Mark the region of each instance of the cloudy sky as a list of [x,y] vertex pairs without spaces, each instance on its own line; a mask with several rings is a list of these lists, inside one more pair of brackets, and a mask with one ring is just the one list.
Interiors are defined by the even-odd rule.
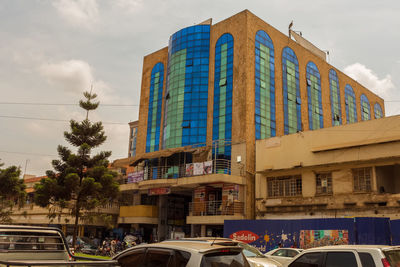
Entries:
[[214,24],[247,8],[286,35],[289,22],[294,19],[294,29],[302,31],[303,36],[322,49],[330,51],[330,63],[348,74],[385,99],[386,115],[400,114],[400,20],[400,2],[395,0],[370,1],[280,0],[241,1],[211,0],[6,0],[0,0],[0,159],[7,165],[18,165],[29,174],[43,175],[47,169],[51,169],[50,161],[56,158],[56,148],[58,144],[66,145],[62,132],[68,129],[68,120],[72,118],[79,120],[86,114],[75,104],[82,98],[82,92],[92,85],[101,102],[100,108],[90,115],[90,120],[103,120],[108,140],[101,148],[113,152],[112,159],[127,157],[128,150],[128,121],[137,120],[143,56],[166,46],[170,35],[182,28],[196,24],[212,17]]

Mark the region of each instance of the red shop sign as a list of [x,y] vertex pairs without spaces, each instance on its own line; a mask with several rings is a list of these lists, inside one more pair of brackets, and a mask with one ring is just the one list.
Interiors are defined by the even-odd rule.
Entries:
[[250,231],[246,230],[241,230],[243,231],[238,231],[234,233],[229,236],[231,239],[241,241],[247,243],[251,243],[259,239],[259,236],[256,234]]
[[169,188],[163,187],[165,188],[155,188],[149,189],[148,194],[148,195],[152,196],[150,195],[162,195],[169,194],[171,193],[171,189]]

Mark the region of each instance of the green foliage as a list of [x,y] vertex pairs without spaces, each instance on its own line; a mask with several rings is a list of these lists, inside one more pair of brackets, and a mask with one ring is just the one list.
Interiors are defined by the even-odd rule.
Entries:
[[[15,166],[10,166],[10,167],[3,169],[0,168],[0,223],[11,223],[11,217],[13,207],[17,204],[21,207],[24,203],[26,198],[25,185],[20,177],[21,172],[19,168]],[[0,163],[1,168],[4,164]]]
[[102,151],[92,156],[92,149],[98,147],[106,141],[105,133],[101,122],[92,123],[88,118],[88,112],[97,108],[99,104],[91,102],[96,98],[96,95],[85,91],[84,95],[86,100],[80,100],[80,106],[87,111],[86,119],[80,122],[73,120],[70,121],[70,131],[64,132],[64,136],[67,142],[77,149],[76,153],[64,146],[59,145],[57,149],[60,158],[52,161],[54,171],[50,170],[46,172],[47,177],[42,179],[39,183],[35,185],[35,203],[43,207],[49,207],[49,217],[55,219],[62,209],[68,209],[70,213],[75,219],[75,229],[74,234],[76,234],[78,220],[93,216],[95,208],[113,201],[118,196],[119,190],[119,184],[115,181],[116,173],[107,169],[108,163],[108,159],[111,155],[111,151]]

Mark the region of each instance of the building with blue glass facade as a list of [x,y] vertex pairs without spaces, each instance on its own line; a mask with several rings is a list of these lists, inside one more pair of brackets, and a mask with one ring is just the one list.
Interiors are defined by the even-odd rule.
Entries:
[[171,35],[167,46],[144,57],[142,79],[136,153],[135,157],[127,161],[137,171],[130,183],[121,186],[121,190],[135,193],[133,204],[157,209],[157,214],[149,217],[125,214],[119,223],[133,223],[138,227],[142,224],[157,224],[157,237],[170,238],[175,233],[184,233],[188,235],[221,235],[224,219],[255,218],[255,196],[258,186],[255,182],[256,140],[265,139],[379,118],[384,116],[384,104],[382,99],[331,65],[320,55],[302,43],[280,32],[250,12],[246,10],[213,25],[211,20],[179,30]]
[[129,143],[128,147],[129,147],[128,153],[128,157],[134,157],[136,154],[137,136],[138,125],[138,121],[134,121],[129,123],[130,130],[129,139]]

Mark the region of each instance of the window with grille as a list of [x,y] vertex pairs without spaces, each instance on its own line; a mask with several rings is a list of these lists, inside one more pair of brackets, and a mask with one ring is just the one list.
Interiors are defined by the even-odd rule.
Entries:
[[355,192],[367,192],[371,191],[371,182],[372,170],[371,166],[366,168],[362,168],[354,169],[352,170],[354,182],[354,187],[353,187]]
[[288,196],[297,196],[302,194],[302,180],[301,175],[297,175],[293,176],[271,177],[267,178],[268,195],[269,197]]
[[332,194],[332,174],[330,173],[321,173],[316,175],[316,194],[319,195],[328,194]]

